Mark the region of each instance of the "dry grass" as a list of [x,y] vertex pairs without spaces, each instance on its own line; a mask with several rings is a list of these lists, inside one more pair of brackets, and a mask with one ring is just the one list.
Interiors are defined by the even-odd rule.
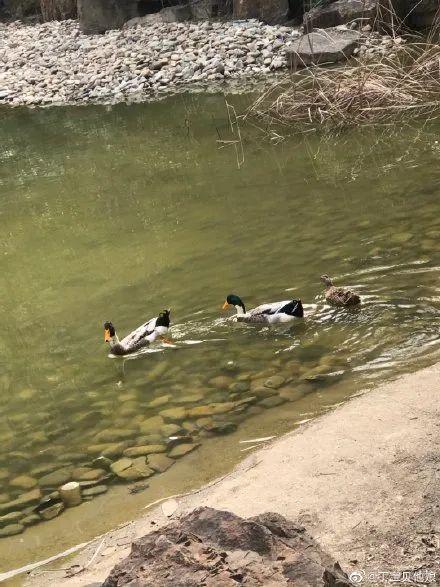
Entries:
[[341,67],[330,68],[318,67],[307,69],[292,75],[289,80],[280,83],[266,91],[251,105],[245,116],[257,119],[265,124],[266,130],[276,126],[285,125],[299,129],[323,126],[337,129],[356,125],[389,123],[408,116],[437,117],[440,113],[440,45],[432,43],[414,43],[403,47],[393,59],[383,57],[374,63],[359,60]]

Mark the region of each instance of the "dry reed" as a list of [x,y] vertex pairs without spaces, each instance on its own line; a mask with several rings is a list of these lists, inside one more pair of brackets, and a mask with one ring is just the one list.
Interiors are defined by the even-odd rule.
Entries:
[[394,58],[384,57],[374,62],[356,60],[344,66],[332,68],[319,67],[309,68],[293,74],[289,80],[283,81],[263,93],[249,108],[245,115],[264,123],[267,130],[272,127],[283,125],[300,129],[322,126],[326,126],[337,129],[357,125],[390,123],[407,116],[437,117],[440,113],[440,44],[416,42],[402,47]]

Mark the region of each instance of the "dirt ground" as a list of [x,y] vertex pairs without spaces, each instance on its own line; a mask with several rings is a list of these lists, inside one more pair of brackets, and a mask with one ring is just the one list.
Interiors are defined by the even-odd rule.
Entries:
[[355,398],[331,412],[318,418],[252,454],[228,475],[195,492],[169,500],[146,512],[144,517],[122,526],[92,542],[72,558],[32,571],[25,585],[66,587],[99,585],[108,575],[112,567],[129,553],[132,540],[201,505],[228,510],[245,517],[271,511],[301,522],[322,547],[351,575],[353,583],[365,585],[402,584],[440,585],[440,485],[440,364],[379,387]]

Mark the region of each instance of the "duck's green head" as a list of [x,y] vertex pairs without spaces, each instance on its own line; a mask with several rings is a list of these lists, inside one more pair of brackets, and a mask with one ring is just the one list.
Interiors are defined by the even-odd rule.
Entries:
[[242,309],[244,313],[246,312],[244,303],[243,302],[240,297],[234,294],[229,294],[231,295],[228,295],[222,307],[223,310],[227,309],[229,306],[233,306],[236,308],[242,308]]

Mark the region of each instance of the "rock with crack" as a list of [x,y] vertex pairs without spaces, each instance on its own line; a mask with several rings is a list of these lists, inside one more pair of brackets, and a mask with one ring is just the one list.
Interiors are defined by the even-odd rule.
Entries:
[[114,568],[102,587],[121,587],[125,585],[141,585],[145,587],[175,587],[180,584],[189,587],[235,587],[239,584],[251,585],[298,586],[348,587],[350,583],[346,575],[319,546],[304,528],[274,513],[266,513],[250,519],[244,519],[226,511],[220,511],[202,506],[162,529],[152,532],[133,543],[130,555]]
[[338,62],[347,59],[352,55],[355,48],[359,45],[361,36],[358,31],[350,30],[343,30],[336,28],[329,29],[319,29],[303,36],[291,43],[286,49],[287,58],[290,67],[295,69],[304,66]]

